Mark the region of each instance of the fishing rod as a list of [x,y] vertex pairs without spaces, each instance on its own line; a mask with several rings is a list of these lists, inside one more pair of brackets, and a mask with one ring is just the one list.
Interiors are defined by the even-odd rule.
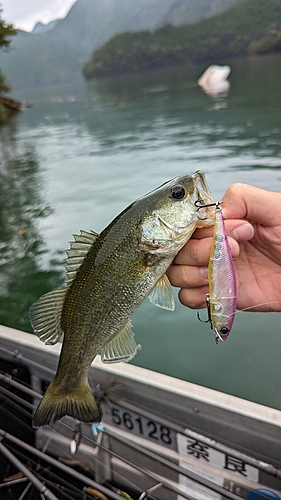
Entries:
[[[231,500],[241,500],[242,497],[231,492],[202,477],[201,476],[182,467],[156,453],[151,451],[146,448],[111,430],[106,427],[105,429],[105,433],[125,445],[130,447],[135,451],[137,451],[145,455],[156,463],[160,463],[194,481],[218,493]],[[167,488],[171,489],[170,483],[168,483],[161,477],[151,471],[147,471],[145,468],[135,464],[121,456],[112,450],[110,450],[101,443],[96,443],[97,446],[104,451],[109,452],[114,457],[118,459],[142,473],[143,473],[153,479],[161,481],[162,485]],[[180,495],[186,498],[190,496],[185,497],[186,493],[179,489]],[[92,440],[86,436],[84,436],[85,440],[89,440],[92,444]],[[62,423],[69,429],[72,429],[66,423]],[[178,489],[174,486],[173,492],[177,492]]]
[[[131,446],[134,450],[146,455],[156,461],[160,462],[168,467],[173,469],[179,473],[199,483],[208,488],[218,492],[216,493],[222,494],[226,497],[235,500],[242,498],[229,492],[221,487],[217,488],[214,484],[203,479],[194,473],[186,472],[186,470],[164,458],[134,443],[128,442],[128,439],[120,437],[117,433],[112,432],[107,429],[106,433],[111,436],[127,445]],[[123,457],[111,451],[100,443],[93,442],[93,440],[83,436],[89,441],[102,449],[126,463]],[[152,478],[156,480],[160,480],[160,477],[143,468],[135,467],[141,472],[147,474]],[[159,488],[161,483],[162,487],[167,487],[167,484],[161,478],[161,482],[157,483]],[[137,408],[127,403],[126,408],[127,410],[129,405],[131,410],[135,409]],[[186,496],[180,489],[179,491],[182,496],[189,499],[188,495]],[[62,422],[68,429],[73,430],[71,427]],[[127,461],[128,465],[134,466],[131,461]],[[142,413],[147,413],[147,417],[152,415],[147,412]],[[196,433],[196,437],[201,436]],[[141,498],[146,498],[141,495]],[[46,455],[42,454],[45,458]],[[173,491],[177,492],[174,488]],[[118,401],[119,405],[120,401]],[[164,424],[165,420],[163,420]]]
[[41,481],[37,479],[35,475],[21,462],[0,442],[0,451],[16,468],[24,474],[44,497],[49,500],[58,500],[58,498],[48,489],[46,487]]
[[[157,420],[164,425],[168,423],[170,428],[174,430],[175,432],[201,442],[211,448],[243,461],[243,462],[271,475],[281,479],[281,469],[275,467],[271,464],[254,458],[241,452],[239,452],[213,439],[203,435],[191,429],[183,427],[170,421],[168,422],[160,416],[157,416]],[[41,396],[39,393],[26,387],[15,381],[11,375],[1,374],[0,372],[0,381],[2,380],[11,385],[32,396],[37,398]],[[123,406],[124,408],[139,412],[144,416],[150,419],[152,414],[127,401],[122,405],[122,398],[117,401],[118,405]],[[111,397],[111,401],[114,402],[114,398]]]
[[74,470],[70,467],[60,462],[52,457],[29,445],[23,441],[0,429],[0,438],[5,439],[21,447],[27,451],[46,461],[47,462],[80,481],[100,491],[111,498],[113,500],[120,500],[120,495],[106,488],[102,485],[97,483],[91,479],[78,472]]

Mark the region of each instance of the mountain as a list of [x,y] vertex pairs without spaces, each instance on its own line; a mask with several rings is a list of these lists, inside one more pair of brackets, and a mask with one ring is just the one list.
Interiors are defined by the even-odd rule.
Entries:
[[151,32],[168,23],[176,26],[182,23],[188,23],[212,15],[232,4],[237,0],[160,0],[90,0],[77,0],[65,18],[61,20],[49,31],[37,33],[27,33],[20,30],[12,41],[10,53],[0,53],[0,67],[5,74],[13,89],[42,85],[63,83],[80,80],[82,67],[90,57],[93,51],[104,44],[108,39],[117,34],[126,31],[148,30]]
[[33,34],[42,33],[46,32],[50,30],[57,24],[58,20],[54,20],[46,24],[39,22],[38,21],[31,32]]
[[87,79],[134,72],[185,64],[202,62],[209,63],[223,63],[228,62],[230,58],[252,54],[258,54],[281,51],[281,0],[238,0],[226,10],[216,15],[189,25],[173,26],[168,24],[152,33],[148,31],[141,31],[134,33],[124,33],[114,37],[98,50],[84,68],[84,74]]

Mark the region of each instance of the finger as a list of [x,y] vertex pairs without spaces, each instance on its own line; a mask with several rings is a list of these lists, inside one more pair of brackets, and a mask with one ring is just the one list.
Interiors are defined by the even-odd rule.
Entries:
[[[205,238],[201,240],[190,239],[177,255],[173,263],[177,265],[195,266],[202,267],[207,267],[208,265],[212,243],[212,238]],[[236,240],[230,237],[229,236],[228,240],[233,258],[238,257],[240,249],[238,244]]]
[[237,242],[243,242],[251,240],[254,236],[255,231],[254,230],[253,225],[246,221],[236,220],[236,221],[232,219],[233,220],[225,221],[226,231],[229,237],[229,241],[230,241],[230,237],[234,238]]
[[195,266],[177,265],[172,264],[167,271],[167,275],[172,285],[176,287],[185,288],[195,288],[205,286],[208,284],[208,270],[207,268]]
[[[254,235],[254,229],[252,225],[247,221],[239,219],[224,219],[225,227],[227,235],[232,237],[239,242],[251,240]],[[201,240],[213,236],[214,227],[207,227],[198,229],[193,233],[192,238],[193,239]]]
[[211,227],[205,227],[196,229],[191,238],[191,239],[195,239],[200,240],[207,238],[212,238],[214,229],[212,225]]
[[212,238],[205,238],[201,240],[194,239],[190,239],[188,242],[178,254],[174,260],[174,264],[180,265],[193,266],[207,266],[210,255],[210,253],[212,242]]
[[193,289],[182,288],[179,292],[178,296],[180,301],[183,305],[188,307],[192,309],[201,309],[205,307],[206,307],[206,295],[209,291],[209,287],[208,286],[204,286],[199,288]]
[[234,184],[228,188],[223,198],[223,210],[224,216],[228,219],[243,219],[267,226],[280,225],[281,211],[281,193],[272,192],[249,185],[238,183],[240,184]]

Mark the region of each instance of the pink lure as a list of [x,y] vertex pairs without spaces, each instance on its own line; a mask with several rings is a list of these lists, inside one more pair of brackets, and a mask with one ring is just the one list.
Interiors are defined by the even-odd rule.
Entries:
[[214,230],[212,246],[208,269],[209,289],[209,294],[206,295],[210,323],[216,334],[216,342],[227,339],[232,327],[235,315],[237,292],[236,276],[231,253],[225,229],[224,221],[221,208],[219,203],[216,204],[214,219]]

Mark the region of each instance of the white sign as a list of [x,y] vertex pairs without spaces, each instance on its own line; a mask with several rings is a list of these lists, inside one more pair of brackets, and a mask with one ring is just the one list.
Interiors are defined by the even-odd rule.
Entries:
[[[243,461],[242,459],[231,456],[231,449],[228,454],[214,449],[201,441],[178,433],[177,436],[177,449],[179,453],[193,459],[198,462],[198,466],[187,463],[184,460],[180,461],[179,465],[218,485],[223,486],[224,482],[224,477],[219,471],[228,471],[241,478],[248,479],[258,483],[259,475],[259,470]],[[179,487],[185,492],[191,495],[198,500],[221,500],[221,495],[191,480],[180,474],[179,477]],[[218,474],[209,473],[204,469],[200,468],[200,464],[210,465],[218,469]],[[178,496],[178,500],[184,500],[183,496]]]
[[[221,500],[221,495],[192,480],[181,474],[179,474],[179,487],[182,491],[191,495],[194,499],[199,500]],[[190,471],[199,474],[203,478],[221,486],[223,486],[223,477],[218,475],[212,474],[202,470],[203,469],[198,470],[198,467],[190,465],[183,461],[179,461],[179,465],[184,468]],[[185,498],[178,494],[178,500],[186,500]]]

